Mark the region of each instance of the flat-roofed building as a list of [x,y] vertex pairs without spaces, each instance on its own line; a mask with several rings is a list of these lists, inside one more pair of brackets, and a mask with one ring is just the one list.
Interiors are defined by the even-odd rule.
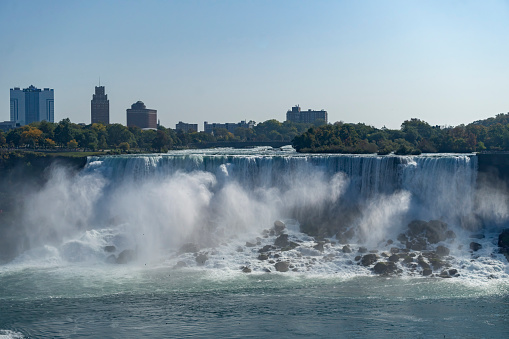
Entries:
[[130,106],[132,108],[126,110],[127,116],[127,126],[130,127],[135,126],[144,129],[157,129],[157,110],[151,109],[147,109],[145,105],[142,101],[138,101]]
[[10,121],[13,121],[21,126],[29,124],[33,122],[43,121],[54,122],[54,90],[49,88],[39,89],[32,85],[22,90],[18,87],[12,88],[10,90]]
[[193,124],[185,123],[181,121],[180,120],[178,124],[176,124],[176,129],[177,131],[180,130],[186,133],[197,132],[198,132],[198,124]]
[[317,120],[322,120],[326,123],[328,123],[328,115],[327,111],[323,110],[317,111],[309,109],[306,111],[301,111],[301,108],[297,105],[291,108],[293,109],[287,111],[286,116],[286,120],[297,123],[313,123]]
[[204,123],[204,132],[212,134],[215,129],[219,128],[223,128],[234,134],[236,129],[240,127],[243,128],[253,128],[255,123],[252,121],[246,122],[246,120],[244,120],[238,123],[208,123],[206,120]]

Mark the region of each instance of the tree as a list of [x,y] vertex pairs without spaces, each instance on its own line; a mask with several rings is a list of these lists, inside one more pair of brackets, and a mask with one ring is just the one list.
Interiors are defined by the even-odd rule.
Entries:
[[35,148],[41,140],[42,135],[42,131],[35,127],[29,126],[23,126],[24,131],[21,134],[21,140],[24,144],[28,144],[32,147]]
[[162,150],[164,149],[168,149],[170,144],[168,134],[164,132],[166,131],[160,130],[158,130],[156,136],[153,141],[152,146],[152,147],[160,152],[164,151]]
[[70,140],[67,144],[67,147],[70,149],[76,149],[78,146],[78,142],[75,140],[74,139]]

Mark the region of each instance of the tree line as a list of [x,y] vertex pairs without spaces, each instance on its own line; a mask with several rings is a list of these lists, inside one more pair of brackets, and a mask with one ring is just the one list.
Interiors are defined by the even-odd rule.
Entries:
[[304,133],[293,139],[293,146],[300,152],[331,153],[377,153],[383,155],[393,152],[399,155],[430,153],[462,153],[484,151],[509,151],[509,113],[505,114],[501,113],[492,118],[476,121],[467,125],[461,125],[454,127],[448,127],[432,126],[426,122],[419,119],[412,119],[404,121],[399,130],[383,128],[380,129],[360,123],[355,124],[339,122],[333,124],[310,128]]
[[[143,130],[137,127],[129,127],[119,124],[108,124],[94,123],[89,125],[75,124],[67,118],[57,123],[53,123],[45,121],[36,122],[10,130],[6,133],[0,131],[0,147],[40,149],[63,149],[96,151],[103,150],[114,150],[120,152],[136,151],[143,152],[165,152],[170,149],[192,147],[199,147],[211,142],[232,141],[286,141],[290,142],[297,136],[307,131],[312,124],[305,124],[289,122],[280,122],[276,120],[269,120],[259,123],[253,128],[237,128],[233,133],[223,128],[216,128],[212,134],[194,131],[187,133],[160,126],[155,130]],[[312,126],[316,127],[323,123],[317,123]]]

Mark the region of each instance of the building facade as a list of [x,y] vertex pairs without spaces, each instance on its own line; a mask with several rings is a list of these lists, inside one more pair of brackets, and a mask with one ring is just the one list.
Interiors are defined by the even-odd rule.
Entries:
[[22,90],[18,87],[10,89],[10,120],[21,126],[29,124],[33,122],[43,121],[54,122],[54,90],[49,88],[39,89],[32,85]]
[[151,109],[147,109],[144,103],[139,101],[131,105],[131,109],[126,109],[127,117],[127,126],[131,127],[135,126],[144,129],[157,129],[157,110]]
[[91,101],[91,123],[101,123],[106,125],[109,124],[109,101],[105,92],[105,86],[95,86],[95,94],[93,94],[93,98]]
[[177,131],[180,130],[184,132],[184,133],[197,132],[198,132],[198,124],[193,124],[185,123],[181,121],[180,120],[178,124],[176,124],[176,129]]
[[317,120],[322,120],[328,123],[328,115],[327,111],[323,110],[317,111],[309,109],[306,111],[301,111],[301,109],[298,105],[291,108],[293,109],[287,111],[286,116],[286,120],[297,123],[313,123]]
[[253,128],[255,123],[252,121],[246,122],[245,120],[238,123],[208,123],[206,120],[204,123],[204,131],[207,133],[213,134],[214,129],[221,128],[223,128],[234,134],[235,133],[235,129],[240,127],[243,128]]

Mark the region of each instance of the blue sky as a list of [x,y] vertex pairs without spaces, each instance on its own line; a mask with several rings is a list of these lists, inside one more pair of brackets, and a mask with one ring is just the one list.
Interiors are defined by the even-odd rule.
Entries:
[[55,121],[68,117],[74,122],[90,123],[90,100],[100,77],[110,100],[110,121],[125,124],[127,107],[139,100],[157,111],[162,125],[173,128],[178,121],[198,123],[201,131],[204,122],[237,122],[245,119],[259,122],[273,118],[284,122],[286,111],[297,103],[304,109],[326,109],[329,113],[329,121],[362,122],[378,127],[398,128],[405,119],[420,118],[434,125],[456,125],[486,118],[509,110],[509,1],[156,1],[29,1],[1,0],[0,8],[0,121],[9,120],[9,89],[13,87],[49,87],[55,89]]

